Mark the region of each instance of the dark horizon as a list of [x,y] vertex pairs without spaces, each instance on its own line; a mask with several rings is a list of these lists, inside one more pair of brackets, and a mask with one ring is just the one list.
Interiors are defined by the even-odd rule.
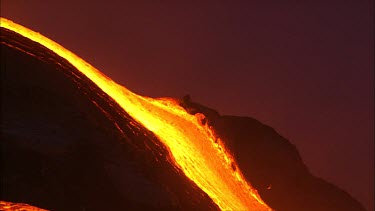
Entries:
[[357,3],[349,1],[331,4],[322,1],[313,3],[263,4],[258,2],[226,5],[181,4],[159,5],[143,4],[131,5],[124,2],[105,5],[98,1],[52,3],[48,1],[21,2],[3,0],[1,4],[1,15],[49,37],[75,53],[112,78],[136,93],[154,97],[172,96],[179,97],[189,93],[195,101],[217,109],[220,113],[253,117],[271,126],[296,145],[304,160],[314,174],[346,190],[366,206],[369,210],[373,210],[373,85],[373,2]]

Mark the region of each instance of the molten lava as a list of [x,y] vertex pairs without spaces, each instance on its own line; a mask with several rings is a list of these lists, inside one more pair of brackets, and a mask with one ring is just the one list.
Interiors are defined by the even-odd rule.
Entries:
[[1,17],[1,27],[8,29],[44,46],[68,61],[114,100],[133,118],[146,128],[154,133],[165,146],[169,149],[171,158],[173,158],[173,164],[179,169],[200,188],[223,210],[271,210],[260,198],[257,192],[246,180],[239,169],[233,157],[228,151],[220,139],[216,137],[211,129],[205,124],[201,123],[204,116],[201,114],[192,115],[187,113],[179,104],[178,100],[167,98],[159,99],[155,99],[138,95],[116,83],[86,62],[65,48],[40,34]]
[[35,207],[27,204],[21,203],[15,203],[3,201],[0,201],[0,210],[9,211],[47,211],[47,210]]

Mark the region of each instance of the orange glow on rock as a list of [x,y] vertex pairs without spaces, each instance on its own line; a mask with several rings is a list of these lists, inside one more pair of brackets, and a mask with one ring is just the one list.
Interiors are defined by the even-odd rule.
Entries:
[[177,100],[169,98],[155,99],[138,95],[118,84],[79,57],[55,42],[47,38],[40,34],[15,23],[4,18],[1,18],[1,26],[7,29],[15,32],[40,44],[49,49],[68,61],[114,100],[133,118],[156,135],[159,139],[168,149],[171,157],[176,168],[180,169],[185,175],[208,195],[222,210],[271,210],[260,198],[257,192],[246,180],[239,169],[233,157],[227,150],[223,142],[215,136],[213,132],[208,126],[201,123],[202,114],[191,115],[182,108]]
[[0,210],[9,211],[47,211],[47,210],[35,207],[27,204],[21,203],[17,203],[2,201],[0,201]]

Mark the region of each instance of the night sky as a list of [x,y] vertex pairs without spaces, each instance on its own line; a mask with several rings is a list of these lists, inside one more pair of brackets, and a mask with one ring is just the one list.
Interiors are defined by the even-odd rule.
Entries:
[[251,116],[272,127],[295,144],[312,173],[346,190],[368,208],[373,211],[374,161],[374,115],[373,28],[373,1],[312,1],[308,3],[301,1],[249,1],[223,4],[213,3],[193,3],[145,4],[122,1],[99,1],[1,0],[1,15],[29,28],[38,31],[74,52],[119,83],[139,94],[155,97],[191,95],[193,100],[214,108],[222,114],[230,115]]

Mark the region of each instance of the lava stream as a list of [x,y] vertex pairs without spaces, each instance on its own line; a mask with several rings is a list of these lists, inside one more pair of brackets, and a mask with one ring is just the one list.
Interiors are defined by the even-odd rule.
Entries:
[[[167,98],[159,99],[155,99],[137,95],[124,87],[116,83],[89,64],[71,52],[60,45],[38,33],[24,27],[2,17],[0,20],[2,27],[15,32],[38,43],[51,50],[69,62],[96,84],[100,88],[112,98],[133,118],[155,134],[165,146],[169,149],[171,156],[174,160],[174,165],[177,167],[200,188],[223,210],[271,210],[260,198],[256,190],[252,188],[242,175],[233,158],[225,149],[224,144],[214,136],[212,130],[206,125],[201,125],[202,114],[192,115],[187,113],[179,104],[176,100]],[[237,168],[232,168],[233,164]]]
[[27,204],[21,203],[17,203],[2,201],[0,201],[0,210],[9,211],[47,211],[47,210],[32,206]]

